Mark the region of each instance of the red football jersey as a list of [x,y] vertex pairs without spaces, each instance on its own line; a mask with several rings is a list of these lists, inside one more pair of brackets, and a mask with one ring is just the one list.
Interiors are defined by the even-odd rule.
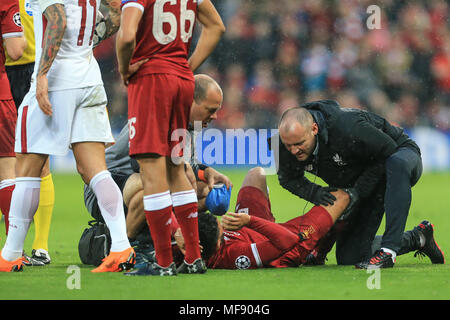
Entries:
[[8,100],[12,99],[11,91],[10,86],[5,70],[5,54],[3,46],[3,40],[7,38],[16,37],[22,37],[23,31],[20,19],[19,7],[18,0],[0,0],[0,41],[2,45],[0,45],[0,100]]
[[294,261],[290,259],[281,259],[287,255],[292,255],[289,253],[295,251],[294,256],[299,256],[299,236],[288,229],[281,225],[258,217],[252,216],[251,220],[248,226],[236,231],[224,231],[224,242],[217,253],[208,260],[208,267],[222,269],[252,269],[264,267],[280,267],[299,266],[300,260]]
[[151,59],[139,69],[138,75],[157,73],[167,73],[174,74],[181,77],[193,80],[193,74],[188,64],[187,60],[197,13],[197,0],[122,0],[122,10],[130,6],[135,7],[143,11],[143,15],[138,28],[136,36],[136,44],[131,63],[147,58]]

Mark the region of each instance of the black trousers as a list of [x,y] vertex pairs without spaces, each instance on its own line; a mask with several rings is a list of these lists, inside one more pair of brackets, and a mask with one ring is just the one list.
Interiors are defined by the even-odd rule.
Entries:
[[411,203],[411,188],[416,184],[420,177],[423,169],[420,155],[415,151],[409,148],[400,148],[386,160],[386,183],[385,202],[386,224],[386,229],[383,235],[381,246],[392,250],[398,252],[401,247],[402,236],[405,229],[407,219]]
[[422,173],[422,165],[421,156],[414,150],[406,147],[399,149],[386,160],[386,176],[384,181],[380,182],[372,196],[361,204],[357,211],[347,223],[343,231],[337,236],[336,245],[336,255],[337,263],[343,265],[351,265],[365,260],[372,255],[372,243],[381,223],[384,212],[386,212],[386,228],[379,246],[391,249],[399,253],[402,251],[402,241],[411,202],[411,189],[418,181]]

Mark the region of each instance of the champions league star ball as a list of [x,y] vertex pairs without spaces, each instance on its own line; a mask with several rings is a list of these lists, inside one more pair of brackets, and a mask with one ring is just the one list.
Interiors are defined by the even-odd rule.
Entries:
[[101,41],[105,40],[106,30],[106,20],[103,15],[100,11],[97,11],[96,20],[96,24],[93,37],[93,46],[94,48],[99,45]]
[[246,256],[242,255],[238,257],[237,257],[235,261],[235,264],[238,269],[247,269],[249,268],[251,264],[250,259]]

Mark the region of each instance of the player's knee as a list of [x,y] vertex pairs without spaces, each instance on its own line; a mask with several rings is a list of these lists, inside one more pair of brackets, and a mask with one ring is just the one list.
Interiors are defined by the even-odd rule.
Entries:
[[259,188],[265,191],[266,189],[266,177],[265,170],[261,167],[256,167],[249,170],[243,182],[243,183],[242,187],[247,186],[251,186]]
[[340,201],[342,204],[343,205],[347,206],[349,204],[350,200],[350,195],[346,192],[342,190],[339,189],[336,193],[335,195],[338,201]]
[[87,175],[87,170],[82,165],[78,164],[77,164],[76,168],[78,173],[79,173],[82,179],[85,183],[89,185],[90,181],[90,180]]
[[131,199],[140,191],[143,190],[143,186],[140,174],[136,173],[133,173],[127,180],[123,189],[123,196],[124,202],[127,207],[129,207]]

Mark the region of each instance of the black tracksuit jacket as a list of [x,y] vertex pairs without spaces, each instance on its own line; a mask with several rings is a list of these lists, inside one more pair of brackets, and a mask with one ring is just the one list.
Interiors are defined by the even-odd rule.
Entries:
[[316,156],[312,155],[305,161],[298,161],[285,147],[279,139],[279,156],[277,164],[277,171],[280,184],[292,193],[312,203],[313,196],[320,186],[308,180],[304,175],[305,170],[321,178],[330,186],[340,188],[354,187],[362,199],[368,198],[375,189],[377,185],[385,176],[385,160],[400,147],[407,147],[411,148],[420,154],[420,150],[416,143],[410,139],[403,129],[392,125],[383,118],[373,113],[357,109],[341,108],[337,101],[327,100],[322,100],[308,103],[301,106],[309,110],[319,127],[319,131],[317,136],[318,150]]

